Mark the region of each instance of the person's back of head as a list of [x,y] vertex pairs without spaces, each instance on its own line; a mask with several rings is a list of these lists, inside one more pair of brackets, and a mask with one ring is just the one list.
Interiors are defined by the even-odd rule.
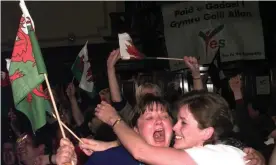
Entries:
[[136,103],[140,103],[139,102],[144,95],[150,93],[156,96],[162,97],[163,96],[161,88],[157,85],[152,83],[146,83],[139,85],[136,90],[135,95],[136,99]]

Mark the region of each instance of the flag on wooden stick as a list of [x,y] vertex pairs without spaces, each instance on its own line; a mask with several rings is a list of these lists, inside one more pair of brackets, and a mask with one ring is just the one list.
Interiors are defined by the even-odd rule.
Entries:
[[46,124],[46,112],[51,110],[49,101],[47,96],[45,95],[42,84],[45,79],[44,78],[43,74],[47,73],[46,69],[39,45],[35,34],[33,21],[24,2],[24,1],[19,3],[23,14],[20,20],[19,26],[12,54],[10,61],[10,66],[8,66],[9,76],[10,82],[12,87],[14,102],[16,109],[22,112],[27,116],[31,123],[33,131],[35,131],[41,127]]
[[71,68],[72,72],[74,76],[79,82],[79,87],[85,91],[86,91],[89,96],[89,97],[93,99],[96,94],[95,88],[94,85],[94,81],[92,73],[91,67],[88,56],[88,51],[87,46],[88,40],[86,43],[79,53],[74,63]]

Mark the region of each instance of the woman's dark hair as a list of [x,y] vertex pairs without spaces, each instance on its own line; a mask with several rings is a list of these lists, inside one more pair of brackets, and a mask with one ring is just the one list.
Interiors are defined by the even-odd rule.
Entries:
[[171,116],[169,104],[161,97],[153,95],[154,94],[147,94],[142,97],[141,98],[138,104],[136,105],[131,113],[130,118],[131,118],[130,121],[129,125],[132,127],[135,127],[137,124],[138,118],[143,114],[144,114],[148,106],[153,106],[153,104],[159,104],[163,106],[162,109],[163,110],[167,112]]
[[231,114],[230,109],[227,103],[220,95],[213,93],[212,93],[205,91],[199,91],[195,90],[193,91],[188,93],[184,95],[182,99],[178,102],[178,109],[182,108],[184,106],[188,106],[189,111],[190,111],[195,119],[198,123],[198,128],[203,129],[210,127],[214,127],[214,132],[211,138],[204,143],[207,144],[212,144],[216,143],[219,138],[226,137],[232,133],[233,126],[231,120]]

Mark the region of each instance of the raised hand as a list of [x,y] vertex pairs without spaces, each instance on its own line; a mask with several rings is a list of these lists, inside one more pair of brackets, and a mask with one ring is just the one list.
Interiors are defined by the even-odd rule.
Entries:
[[200,78],[200,72],[198,60],[194,57],[188,56],[184,56],[184,61],[185,65],[189,68],[191,72],[193,77],[196,78]]
[[69,83],[69,84],[66,90],[66,93],[69,99],[75,98],[75,93],[76,93],[74,84],[73,83]]
[[247,164],[248,165],[265,165],[265,159],[262,154],[255,150],[256,149],[250,148],[244,148],[243,151],[247,154],[244,158],[244,160],[248,161]]
[[104,101],[102,101],[100,105],[99,103],[95,109],[95,114],[99,119],[107,124],[112,125],[113,125],[116,120],[120,118],[120,117],[116,111],[111,105]]
[[232,77],[229,81],[229,85],[234,94],[235,100],[241,99],[243,98],[242,95],[242,89],[241,91],[242,84],[241,77],[242,76],[238,75],[234,77]]
[[7,74],[5,72],[1,71],[1,80],[4,80],[6,78]]
[[107,68],[114,68],[114,67],[117,62],[121,57],[120,58],[120,53],[119,48],[117,49],[112,51],[109,56],[107,60]]

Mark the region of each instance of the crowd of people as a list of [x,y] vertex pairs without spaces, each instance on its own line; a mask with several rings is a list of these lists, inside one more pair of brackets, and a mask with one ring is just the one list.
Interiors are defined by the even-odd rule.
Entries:
[[233,95],[234,104],[227,98],[222,98],[223,94],[219,92],[208,92],[202,80],[197,59],[193,57],[184,57],[183,61],[192,74],[193,84],[193,90],[187,93],[176,92],[173,98],[169,98],[159,86],[153,82],[145,82],[136,87],[135,94],[135,103],[133,104],[122,94],[115,67],[116,63],[120,60],[120,53],[118,49],[112,51],[107,60],[107,71],[109,88],[100,91],[97,99],[93,101],[83,99],[74,83],[69,83],[65,90],[61,87],[52,89],[62,121],[81,138],[80,141],[66,131],[67,138],[63,138],[56,120],[49,115],[48,122],[44,127],[34,133],[23,126],[23,116],[16,111],[11,109],[9,113],[9,122],[13,132],[13,136],[2,139],[2,163],[6,165],[22,164],[27,165],[65,164],[106,165],[116,164],[137,165],[145,164],[162,165],[175,165],[179,164],[194,165],[246,165],[276,165],[276,148],[273,143],[264,143],[269,139],[276,139],[276,118],[275,107],[270,108],[265,114],[260,114],[258,110],[254,108],[253,103],[246,99],[243,93],[243,83],[240,74],[229,77],[228,84]]

